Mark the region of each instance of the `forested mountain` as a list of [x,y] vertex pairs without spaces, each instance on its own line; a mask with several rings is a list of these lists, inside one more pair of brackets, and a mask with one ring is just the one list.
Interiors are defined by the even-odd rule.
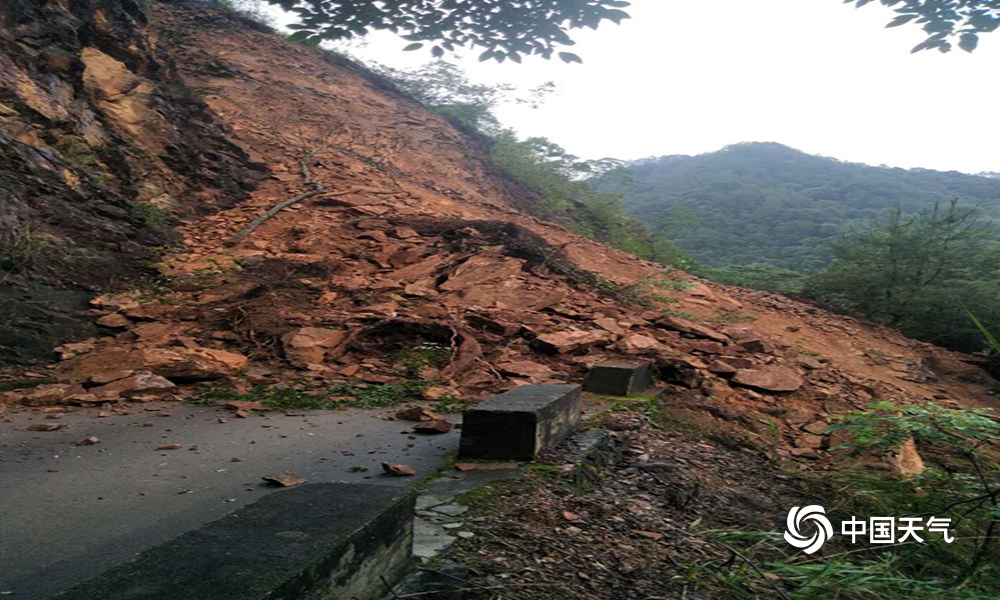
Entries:
[[[776,143],[742,143],[712,153],[695,156],[668,156],[632,162],[633,182],[624,186],[626,211],[666,235],[693,258],[709,266],[762,263],[795,270],[822,268],[830,260],[826,242],[861,226],[893,206],[912,213],[958,196],[965,204],[980,205],[986,217],[1000,218],[1000,179],[931,170],[875,167],[810,155]],[[621,178],[606,177],[596,185],[605,191],[622,187]]]

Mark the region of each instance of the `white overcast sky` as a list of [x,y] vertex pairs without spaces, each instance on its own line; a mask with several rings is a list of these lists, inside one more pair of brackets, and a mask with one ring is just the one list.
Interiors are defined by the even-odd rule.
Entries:
[[[558,91],[538,110],[512,104],[499,107],[500,121],[523,136],[545,136],[581,157],[633,159],[659,155],[708,153],[729,144],[747,141],[776,141],[810,153],[854,162],[969,172],[1000,171],[1000,32],[984,35],[975,53],[926,51],[911,55],[910,49],[924,37],[917,25],[885,29],[894,13],[875,2],[859,10],[837,0],[635,0],[628,10],[633,18],[618,26],[608,23],[597,31],[575,30],[573,51],[583,57],[585,65],[567,65],[558,60],[526,59],[523,64],[478,63],[475,51],[448,59],[462,64],[473,81],[510,82],[529,87],[552,79]],[[426,51],[399,52],[406,42],[386,34],[373,36],[366,46],[350,50],[357,56],[397,67],[414,66],[430,58]]]

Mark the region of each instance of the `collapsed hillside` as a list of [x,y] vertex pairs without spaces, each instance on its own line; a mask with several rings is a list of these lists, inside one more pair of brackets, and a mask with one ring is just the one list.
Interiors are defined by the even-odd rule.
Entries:
[[[639,357],[656,362],[663,380],[675,397],[674,414],[755,451],[775,446],[780,456],[824,463],[834,442],[822,431],[832,415],[877,399],[973,406],[991,404],[996,383],[964,356],[906,339],[891,330],[834,315],[783,296],[714,285],[616,251],[523,213],[517,186],[492,167],[483,146],[416,104],[385,89],[363,72],[198,2],[154,3],[147,27],[137,11],[68,13],[53,2],[47,14],[8,10],[1,64],[24,85],[4,88],[4,142],[17,160],[3,163],[36,174],[7,189],[15,209],[31,198],[50,198],[27,212],[52,243],[97,249],[128,274],[138,273],[152,245],[168,244],[156,266],[160,275],[94,298],[89,309],[74,315],[88,326],[61,333],[60,361],[39,375],[55,381],[4,394],[7,406],[62,404],[106,406],[152,398],[194,399],[211,381],[236,393],[283,384],[332,403],[330,382],[356,387],[422,381],[426,399],[480,399],[521,384],[580,380],[594,361]],[[17,309],[45,305],[72,281],[75,303],[97,285],[82,279],[88,270],[48,258],[43,268],[26,261],[9,289],[42,290],[43,303],[12,296]],[[35,22],[68,23],[62,63],[43,60],[26,49],[43,47]],[[180,219],[174,243],[152,234],[149,217],[135,216],[135,203],[149,204]],[[15,334],[3,340],[9,357],[55,336]],[[72,165],[60,136],[85,142],[87,158]],[[90,29],[111,21],[128,36],[99,36]],[[89,258],[81,259],[110,285],[116,280]],[[905,456],[898,468],[914,468]]]

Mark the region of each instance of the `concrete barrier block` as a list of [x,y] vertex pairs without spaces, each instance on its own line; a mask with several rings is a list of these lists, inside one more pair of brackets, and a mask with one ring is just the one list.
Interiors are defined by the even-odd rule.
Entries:
[[652,365],[647,362],[608,362],[594,365],[588,374],[583,386],[584,391],[602,395],[627,396],[643,392],[653,385],[653,374]]
[[531,460],[541,451],[553,447],[579,425],[582,405],[579,385],[556,384],[522,386],[490,399],[464,413],[459,455],[464,458]]
[[368,485],[326,483],[305,485],[273,493],[225,517],[183,535],[56,596],[51,600],[290,600],[308,598],[312,600],[379,599],[386,593],[385,582],[396,583],[410,564],[413,533],[414,494],[400,488]]

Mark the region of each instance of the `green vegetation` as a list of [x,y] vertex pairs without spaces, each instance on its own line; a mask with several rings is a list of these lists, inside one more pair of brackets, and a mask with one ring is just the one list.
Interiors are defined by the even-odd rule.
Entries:
[[34,229],[28,221],[23,221],[16,226],[0,233],[0,271],[11,272],[22,272],[30,268],[35,261],[50,251],[53,245],[52,240],[47,236]]
[[140,216],[146,226],[160,234],[166,234],[170,232],[173,223],[173,219],[169,213],[146,202],[135,200],[137,201],[129,201],[129,207],[132,211]]
[[[923,30],[927,35],[926,39],[913,48],[913,52],[930,49],[936,49],[945,53],[952,49],[952,40],[957,38],[959,48],[971,53],[978,46],[979,34],[995,31],[1000,25],[1000,0],[881,0],[882,4],[895,8],[897,15],[886,27],[894,27],[913,22],[921,25]],[[845,0],[845,2],[860,7],[873,1],[871,0]]]
[[599,191],[583,181],[584,177],[600,176],[606,179],[616,178],[627,186],[628,173],[621,161],[610,159],[584,162],[545,138],[531,138],[521,141],[510,131],[502,131],[494,140],[492,155],[495,164],[517,182],[534,192],[535,199],[528,208],[532,213],[563,224],[575,232],[638,256],[680,268],[689,268],[692,263],[663,236],[654,235],[638,221],[624,214],[622,206],[622,192]]
[[607,405],[602,409],[588,418],[591,423],[600,423],[609,415],[616,412],[633,412],[640,413],[646,416],[651,424],[655,427],[659,426],[664,415],[664,407],[658,400],[658,396],[654,394],[639,394],[626,397],[597,395],[591,400]]
[[297,31],[289,39],[316,45],[324,40],[340,40],[363,36],[371,31],[386,30],[399,35],[411,43],[403,50],[417,50],[430,43],[430,52],[436,59],[460,47],[484,50],[479,57],[481,61],[488,60],[521,62],[523,56],[537,55],[547,59],[555,55],[565,62],[582,62],[578,56],[570,52],[558,51],[558,47],[574,45],[567,31],[585,27],[596,29],[605,21],[619,23],[630,16],[620,8],[628,7],[629,2],[618,0],[550,0],[542,5],[530,0],[480,0],[476,2],[440,2],[436,0],[401,0],[389,3],[369,1],[349,2],[342,0],[268,0],[273,4],[298,14],[300,22],[289,27]]
[[233,401],[245,401],[258,402],[268,409],[279,410],[301,410],[338,409],[346,407],[363,408],[376,408],[392,406],[419,398],[428,385],[425,381],[408,380],[399,383],[375,385],[352,385],[341,383],[334,383],[324,387],[312,386],[304,383],[296,386],[281,384],[270,386],[255,385],[244,394],[228,387],[211,387],[201,392],[192,403],[206,405],[213,405]]
[[597,178],[594,185],[601,191],[625,191],[624,210],[676,244],[681,250],[708,267],[723,268],[733,265],[770,265],[781,270],[775,274],[781,276],[788,271],[808,271],[824,267],[831,259],[828,243],[878,218],[890,207],[898,207],[905,213],[917,212],[937,202],[946,203],[957,196],[969,204],[981,204],[985,218],[1000,218],[1000,180],[957,173],[865,166],[807,154],[775,143],[749,143],[730,146],[717,152],[696,156],[670,156],[629,163],[635,184],[622,188],[619,179]]
[[927,517],[950,518],[949,531],[955,541],[945,544],[939,532],[917,531],[924,543],[869,544],[866,535],[849,545],[842,536],[835,535],[816,556],[792,551],[775,532],[706,531],[699,534],[741,554],[741,560],[722,565],[711,563],[690,565],[689,579],[710,575],[716,583],[739,597],[752,598],[776,591],[790,599],[886,599],[929,600],[942,597],[970,600],[993,598],[1000,587],[1000,566],[997,537],[1000,532],[1000,469],[992,456],[1000,434],[1000,425],[988,410],[951,410],[932,404],[924,407],[876,403],[867,410],[848,413],[830,429],[850,436],[842,447],[858,454],[887,452],[913,437],[926,455],[936,455],[947,468],[931,468],[912,480],[860,471],[798,474],[804,486],[828,497],[824,506],[835,507],[827,514],[834,524],[847,519],[867,520],[870,516],[919,517],[925,525]]
[[990,350],[994,353],[1000,354],[1000,341],[993,334],[975,315],[970,312],[968,315],[975,326],[982,334],[988,345]]
[[908,336],[966,352],[983,349],[981,330],[967,318],[971,310],[988,330],[1000,327],[1000,235],[995,225],[1000,216],[1000,180],[954,173],[870,167],[807,155],[778,144],[739,144],[715,153],[693,157],[666,157],[632,163],[630,185],[621,186],[622,175],[604,172],[590,180],[598,191],[623,190],[625,209],[656,232],[653,238],[668,238],[695,259],[675,263],[694,274],[723,283],[787,293],[801,293],[835,311],[864,317],[893,326]]
[[448,346],[432,342],[426,342],[417,346],[401,350],[396,356],[394,362],[398,373],[404,376],[416,377],[420,376],[422,371],[429,368],[438,369],[445,367],[451,360],[452,349]]
[[916,214],[906,214],[898,209],[864,229],[831,244],[834,259],[828,268],[809,277],[804,292],[835,310],[866,316],[894,327],[911,337],[966,351],[981,350],[983,345],[980,329],[967,317],[971,310],[986,329],[1000,322],[1000,248],[994,227],[980,218],[978,210],[953,201],[945,208],[935,204],[933,208]]
[[446,118],[461,128],[493,134],[500,133],[501,127],[492,112],[499,102],[512,102],[537,107],[554,88],[554,84],[549,82],[521,93],[516,85],[508,83],[490,85],[471,83],[458,65],[442,60],[435,60],[414,69],[397,69],[381,65],[373,65],[372,70],[377,74],[391,81],[395,87],[422,103],[433,112]]
[[459,398],[454,396],[449,395],[443,397],[435,403],[435,411],[442,413],[460,413],[476,405],[476,402],[472,400]]
[[718,268],[701,267],[694,269],[693,273],[720,283],[756,289],[761,289],[787,293],[800,291],[809,277],[809,273],[785,269],[762,263],[743,265],[730,265],[726,267]]

